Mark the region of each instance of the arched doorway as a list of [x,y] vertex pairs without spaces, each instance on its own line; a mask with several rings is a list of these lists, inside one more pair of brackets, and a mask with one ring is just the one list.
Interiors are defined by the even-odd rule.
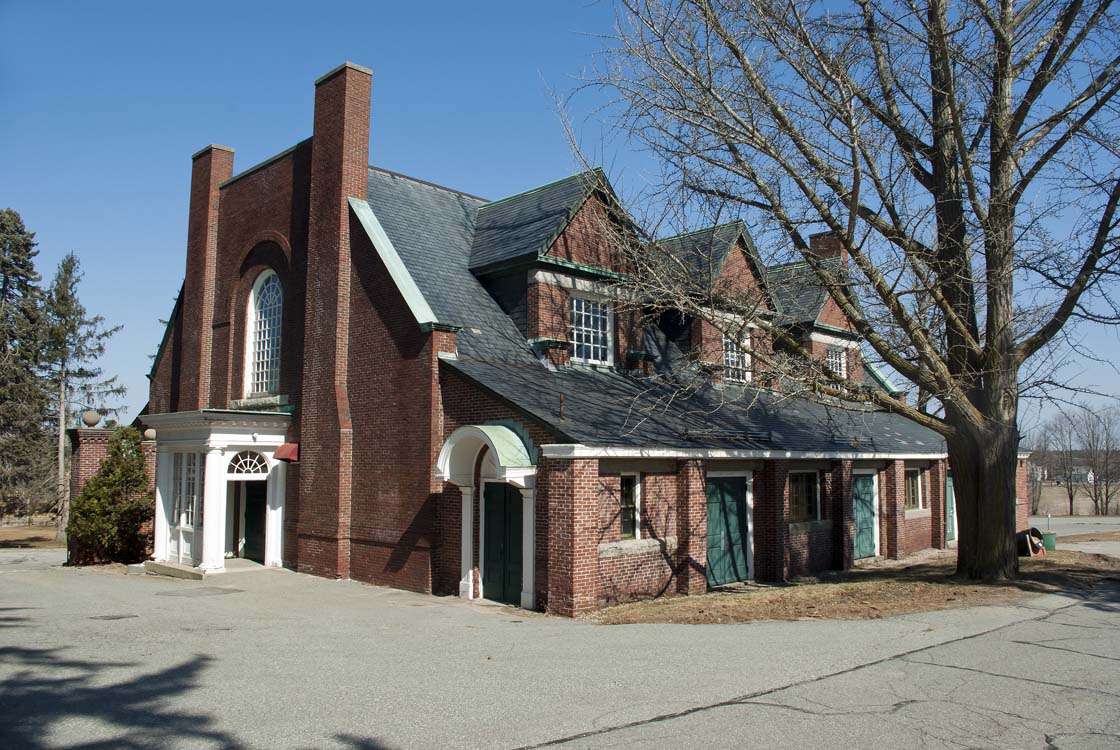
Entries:
[[[462,495],[460,550],[460,596],[467,598],[485,598],[533,608],[535,604],[534,564],[535,542],[535,499],[534,484],[536,469],[529,446],[515,431],[504,425],[468,425],[458,429],[445,441],[437,461],[437,478],[457,485]],[[478,521],[478,576],[475,580],[474,524],[476,496],[479,504]],[[479,487],[475,486],[475,466],[479,467]]]
[[267,520],[268,510],[268,484],[269,468],[267,459],[258,452],[245,450],[235,454],[228,464],[227,476],[231,497],[231,552],[233,556],[248,559],[264,565],[266,558]]

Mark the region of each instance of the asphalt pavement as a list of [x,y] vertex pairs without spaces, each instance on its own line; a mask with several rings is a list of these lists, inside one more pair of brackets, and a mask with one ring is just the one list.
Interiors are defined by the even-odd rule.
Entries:
[[55,551],[0,550],[0,748],[307,748],[732,747],[797,748],[824,745],[864,748],[1120,748],[1120,584],[1105,590],[1032,599],[1019,606],[951,610],[868,621],[696,626],[658,625],[605,626],[538,615],[506,606],[474,604],[276,570],[229,574],[197,582],[62,567]]

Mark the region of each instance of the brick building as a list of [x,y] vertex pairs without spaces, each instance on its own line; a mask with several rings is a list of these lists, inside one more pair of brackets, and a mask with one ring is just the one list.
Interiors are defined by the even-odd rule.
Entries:
[[[649,324],[619,306],[611,285],[624,271],[606,252],[601,229],[615,198],[602,171],[591,171],[494,202],[369,166],[370,72],[347,63],[316,81],[313,137],[235,176],[231,149],[210,145],[193,158],[185,282],[151,373],[151,396],[142,422],[158,431],[157,506],[154,558],[219,571],[231,555],[329,577],[349,578],[424,592],[487,598],[566,615],[628,598],[695,592],[748,577],[776,582],[804,572],[847,567],[860,557],[897,556],[947,544],[945,447],[938,436],[888,413],[847,411],[775,393],[749,351],[770,344],[757,332],[725,342],[710,325],[674,316]],[[748,286],[836,369],[854,380],[879,377],[862,362],[858,339],[801,265],[766,269],[741,223],[686,234],[665,243],[715,283]],[[668,401],[665,372],[682,362],[713,375],[707,386]],[[847,261],[828,236],[813,245],[831,263]]]

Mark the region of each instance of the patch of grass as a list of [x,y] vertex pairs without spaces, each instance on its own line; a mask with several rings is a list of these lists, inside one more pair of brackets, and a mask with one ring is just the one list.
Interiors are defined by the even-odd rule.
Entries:
[[1120,541],[1120,531],[1101,531],[1070,535],[1061,535],[1057,538],[1062,542],[1085,542],[1108,541]]
[[55,526],[29,525],[18,525],[16,526],[0,526],[0,549],[5,548],[63,548],[66,544],[55,540]]
[[902,568],[873,568],[837,573],[780,587],[750,586],[696,596],[659,599],[620,605],[587,615],[590,620],[605,624],[660,623],[702,624],[739,623],[767,620],[787,621],[813,619],[848,620],[873,619],[909,613],[964,607],[1013,604],[1039,594],[1066,591],[1092,591],[1106,581],[1120,581],[1120,559],[1062,550],[1042,557],[1021,559],[1020,580],[1010,583],[988,585],[954,579],[955,558],[947,557]]

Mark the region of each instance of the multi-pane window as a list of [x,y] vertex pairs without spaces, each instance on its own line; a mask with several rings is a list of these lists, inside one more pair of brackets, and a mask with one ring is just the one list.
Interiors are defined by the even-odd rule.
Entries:
[[831,370],[842,379],[847,379],[847,362],[846,349],[839,347],[829,347],[826,352],[826,365]]
[[905,471],[905,510],[917,510],[922,508],[922,502],[920,484],[920,470],[916,469],[909,469]]
[[789,474],[790,504],[790,518],[792,522],[811,521],[820,519],[819,507],[818,477],[816,472],[795,472]]
[[569,339],[572,362],[606,365],[610,363],[611,337],[610,333],[611,319],[611,309],[607,303],[573,296],[570,300],[570,318]]
[[173,453],[169,455],[172,463],[170,494],[172,509],[170,524],[174,526],[200,527],[202,523],[202,501],[204,482],[204,455],[195,453]]
[[173,512],[172,517],[172,525],[182,525],[182,519],[184,499],[183,490],[183,462],[184,454],[178,453],[171,454],[172,466],[172,481],[171,492]]
[[195,498],[197,497],[197,454],[190,453],[183,455],[183,473],[184,477],[183,494],[184,498],[183,519],[182,524],[190,527],[194,525]]
[[638,512],[639,494],[639,484],[637,475],[622,475],[620,479],[620,493],[619,497],[621,528],[621,539],[638,539],[639,517]]
[[751,378],[751,359],[749,334],[744,334],[742,341],[724,334],[723,343],[724,377],[728,381],[741,382],[749,382]]
[[280,345],[283,298],[279,277],[273,272],[264,272],[255,284],[250,301],[250,317],[248,329],[248,386],[247,395],[273,393],[279,389]]

